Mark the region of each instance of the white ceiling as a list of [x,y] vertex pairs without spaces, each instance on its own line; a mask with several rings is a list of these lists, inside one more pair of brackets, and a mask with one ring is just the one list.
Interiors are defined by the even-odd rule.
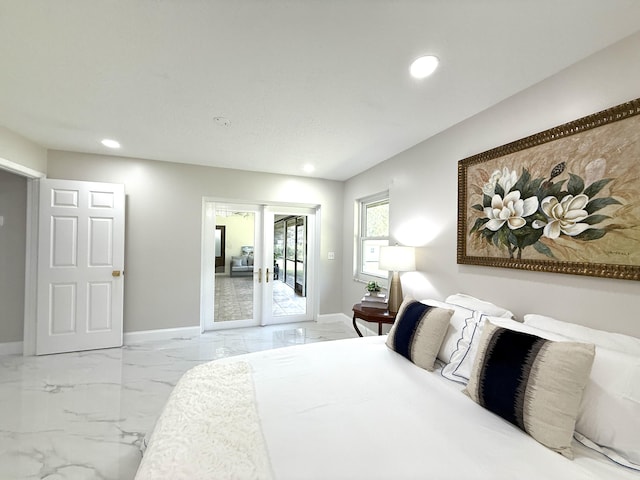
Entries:
[[[97,0],[0,0],[0,124],[50,149],[115,154],[98,143],[103,137],[116,138],[123,146],[115,155],[306,176],[300,167],[307,162],[315,164],[314,177],[345,180],[512,95],[640,29],[640,0]],[[424,54],[437,54],[442,63],[433,76],[420,82],[409,77],[408,68],[412,59]],[[230,126],[220,126],[212,119],[219,116],[230,119]]]

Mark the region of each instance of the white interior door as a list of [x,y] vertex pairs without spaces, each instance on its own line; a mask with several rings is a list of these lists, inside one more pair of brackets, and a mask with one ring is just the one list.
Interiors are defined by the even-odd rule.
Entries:
[[63,180],[44,179],[40,181],[37,292],[36,355],[122,346],[123,329],[124,245],[124,185]]

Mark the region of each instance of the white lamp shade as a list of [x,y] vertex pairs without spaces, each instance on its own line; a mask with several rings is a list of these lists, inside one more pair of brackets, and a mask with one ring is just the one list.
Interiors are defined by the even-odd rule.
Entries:
[[399,272],[415,271],[415,248],[406,246],[380,246],[379,261],[379,268],[383,270]]

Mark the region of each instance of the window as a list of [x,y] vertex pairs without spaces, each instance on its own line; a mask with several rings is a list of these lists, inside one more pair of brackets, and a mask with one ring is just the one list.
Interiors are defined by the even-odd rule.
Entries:
[[387,279],[389,273],[385,270],[380,270],[378,266],[379,252],[380,247],[389,245],[389,205],[388,192],[358,201],[358,210],[359,222],[357,236],[357,259],[356,278],[363,281],[382,279]]

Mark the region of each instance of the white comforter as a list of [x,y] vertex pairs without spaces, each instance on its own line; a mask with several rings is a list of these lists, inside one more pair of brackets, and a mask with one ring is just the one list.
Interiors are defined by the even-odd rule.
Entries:
[[[536,479],[640,479],[636,473],[619,466],[574,442],[576,458],[572,461],[547,449],[515,427],[477,405],[461,392],[461,386],[417,367],[385,346],[385,337],[368,337],[291,347],[229,358],[198,367],[199,377],[208,370],[220,374],[222,365],[242,370],[249,364],[255,391],[255,405],[240,399],[242,418],[228,422],[235,414],[227,413],[225,429],[206,427],[204,439],[202,424],[213,425],[209,417],[229,410],[217,393],[215,404],[199,412],[200,420],[194,422],[192,409],[212,394],[181,381],[176,388],[153,434],[136,479],[220,478],[333,479]],[[237,440],[233,422],[248,433],[245,445],[236,445],[237,459],[233,458],[227,437]],[[221,462],[217,474],[210,468],[193,469],[193,465],[207,466],[212,457]],[[247,394],[253,391],[246,385],[240,389]],[[189,390],[189,395],[179,393],[183,388]],[[243,466],[241,470],[234,470],[235,464]]]

